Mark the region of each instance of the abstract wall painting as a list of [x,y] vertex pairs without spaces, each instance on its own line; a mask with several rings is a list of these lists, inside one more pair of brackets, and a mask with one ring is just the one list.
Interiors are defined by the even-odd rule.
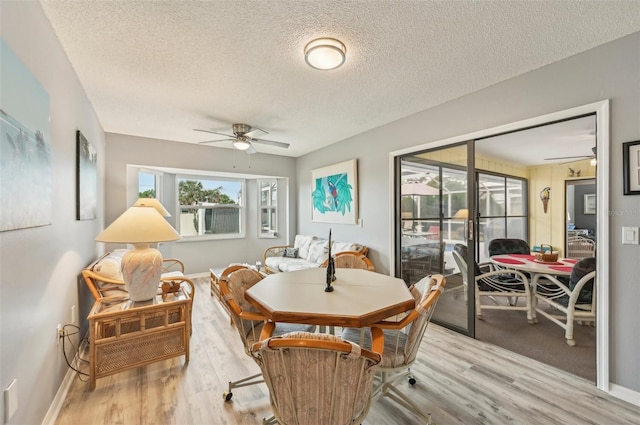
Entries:
[[357,224],[358,213],[357,208],[358,203],[357,180],[357,162],[355,159],[312,170],[312,183],[313,187],[312,196],[313,201],[312,220],[318,222],[349,224]]
[[97,204],[97,152],[80,131],[76,131],[77,160],[77,164],[76,168],[77,172],[76,205],[76,220],[91,220],[96,218]]
[[0,38],[0,125],[0,232],[52,224],[53,203],[51,146],[49,104],[49,95],[38,81],[5,42]]

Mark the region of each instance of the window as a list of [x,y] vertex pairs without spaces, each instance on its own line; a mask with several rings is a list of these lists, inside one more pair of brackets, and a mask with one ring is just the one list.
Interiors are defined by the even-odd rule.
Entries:
[[277,180],[273,179],[267,180],[258,180],[258,200],[259,210],[258,237],[277,237],[277,225],[278,221],[277,206]]
[[176,221],[176,227],[182,237],[191,239],[196,238],[208,239],[223,238],[241,238],[245,236],[244,223],[245,210],[244,203],[244,195],[245,181],[240,179],[234,179],[211,177],[178,175],[176,180],[178,189],[179,217]]
[[138,173],[138,198],[155,198],[160,200],[162,175],[157,172],[149,170],[140,169]]
[[515,238],[528,240],[528,213],[527,203],[528,191],[526,181],[520,178],[498,174],[491,174],[484,172],[477,172],[478,192],[477,192],[479,219],[479,242],[485,242],[483,251],[478,249],[479,261],[485,261],[488,257],[488,241],[497,238]]

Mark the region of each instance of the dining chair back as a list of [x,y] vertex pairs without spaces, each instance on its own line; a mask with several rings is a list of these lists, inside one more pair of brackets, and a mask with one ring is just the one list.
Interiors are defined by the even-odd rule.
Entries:
[[490,241],[488,247],[489,256],[497,255],[510,254],[530,254],[531,252],[529,244],[525,241],[521,239],[507,238],[498,238]]
[[[275,417],[262,423],[277,423],[283,425],[342,425],[361,424],[368,413],[371,401],[372,384],[383,346],[383,338],[381,329],[373,328],[374,344],[372,350],[365,349],[356,344],[328,334],[301,332],[296,332],[274,337],[270,337],[254,344],[251,349],[251,353],[261,369],[269,390],[271,407]],[[269,333],[265,326],[265,334]]]
[[[240,337],[246,354],[249,355],[249,349],[259,338],[266,321],[266,317],[245,298],[246,291],[262,279],[263,275],[253,269],[241,268],[220,279],[220,290],[221,298],[230,314],[233,323]],[[223,394],[225,401],[230,401],[233,396],[233,389],[265,382],[260,372],[238,380],[229,382],[228,391]],[[296,331],[312,331],[316,327],[309,325],[283,324],[277,325],[274,331],[275,335]]]
[[590,257],[595,257],[596,249],[596,244],[593,240],[580,236],[576,236],[568,238],[567,243],[567,252],[566,257],[571,258],[580,259]]
[[[483,263],[479,264],[474,261],[474,275],[475,295],[474,295],[476,315],[477,319],[483,319],[482,310],[512,310],[525,311],[527,319],[530,324],[534,323],[532,304],[532,296],[529,286],[529,278],[523,273],[513,269],[505,268],[495,269],[491,263]],[[463,282],[467,282],[467,246],[463,244],[456,244],[452,254],[462,275]],[[492,301],[491,305],[482,302],[487,298]],[[502,302],[497,300],[502,298]]]
[[536,275],[532,283],[535,300],[534,317],[538,313],[565,329],[565,338],[568,345],[572,346],[576,344],[573,334],[574,328],[574,322],[584,323],[592,325],[596,323],[596,257],[589,257],[581,260],[573,266],[568,284],[554,276],[546,274]]
[[[333,256],[334,260],[334,264],[336,268],[352,268],[363,269],[371,271],[375,270],[373,263],[363,254],[359,252],[353,251],[345,251],[337,253]],[[321,267],[327,267],[328,263],[328,260],[325,260]]]
[[[416,378],[411,373],[410,367],[415,362],[419,347],[438,300],[446,284],[446,278],[440,274],[426,277],[409,288],[415,300],[415,308],[398,320],[385,320],[374,325],[384,330],[384,349],[377,379],[375,383],[372,397],[375,401],[380,397],[389,397],[417,415],[422,417],[430,423],[431,418],[429,413],[424,411],[395,385],[398,381],[407,378],[411,385],[416,384]],[[342,337],[370,348],[371,340],[370,332],[366,329],[356,329],[348,328],[343,331]]]

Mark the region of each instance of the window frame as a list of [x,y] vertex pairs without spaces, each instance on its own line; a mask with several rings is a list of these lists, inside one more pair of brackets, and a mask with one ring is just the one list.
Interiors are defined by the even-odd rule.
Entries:
[[[278,237],[278,231],[279,213],[278,208],[279,196],[278,179],[274,178],[262,178],[260,179],[256,179],[257,187],[257,237],[261,239],[273,239]],[[268,210],[268,217],[272,218],[272,222],[269,226],[269,232],[266,233],[262,232],[263,225],[262,218],[263,209]],[[264,189],[262,184],[266,183],[275,188],[270,190],[267,188],[269,192],[266,206],[262,201],[262,196]],[[275,191],[276,198],[274,204],[271,192]]]

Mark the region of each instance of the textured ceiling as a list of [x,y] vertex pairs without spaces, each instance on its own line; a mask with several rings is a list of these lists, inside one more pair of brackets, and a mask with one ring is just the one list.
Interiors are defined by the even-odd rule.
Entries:
[[[216,138],[192,130],[197,127],[230,134],[232,122],[246,123],[270,132],[262,138],[290,143],[289,150],[257,145],[257,151],[296,157],[328,145],[640,30],[640,2],[634,1],[514,1],[510,2],[462,1],[354,1],[334,0],[312,1],[75,1],[43,0],[42,5],[98,115],[105,131],[192,143]],[[321,35],[341,39],[347,47],[347,62],[335,71],[318,71],[307,66],[302,55],[305,43]],[[231,147],[226,141],[214,146]]]

